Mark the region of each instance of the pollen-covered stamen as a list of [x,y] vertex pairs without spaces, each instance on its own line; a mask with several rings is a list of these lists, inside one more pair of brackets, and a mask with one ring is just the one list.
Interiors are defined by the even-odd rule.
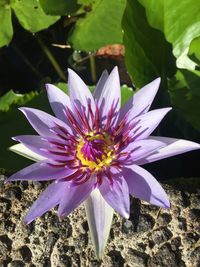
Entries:
[[114,145],[111,141],[111,139],[109,135],[105,133],[105,134],[97,132],[96,133],[92,132],[85,136],[84,138],[80,139],[79,145],[77,147],[77,157],[85,167],[86,165],[87,167],[90,171],[98,171],[102,170],[106,165],[106,167],[110,166],[112,162],[115,157],[115,150]]

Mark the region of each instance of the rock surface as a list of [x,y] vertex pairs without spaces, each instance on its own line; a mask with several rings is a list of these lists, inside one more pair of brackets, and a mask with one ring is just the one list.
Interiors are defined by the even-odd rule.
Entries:
[[29,225],[24,225],[22,219],[30,206],[42,190],[46,187],[47,183],[16,182],[11,184],[3,185],[5,178],[2,174],[1,178],[0,197],[0,267],[44,267],[77,267],[81,266],[98,267],[141,267],[145,266],[150,267],[196,267],[200,266],[200,189],[185,190],[175,189],[174,186],[164,185],[170,199],[172,205],[172,209],[160,209],[154,206],[141,202],[137,199],[131,198],[131,215],[128,221],[119,216],[115,213],[114,217],[111,232],[102,262],[97,262],[92,246],[84,209],[82,206],[75,210],[71,215],[64,219],[59,219],[56,214],[56,208],[50,211]]

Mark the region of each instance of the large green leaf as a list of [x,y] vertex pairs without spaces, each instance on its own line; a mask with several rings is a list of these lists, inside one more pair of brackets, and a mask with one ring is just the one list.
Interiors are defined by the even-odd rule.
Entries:
[[13,30],[11,18],[11,10],[9,5],[4,5],[4,1],[1,0],[0,3],[0,38],[0,47],[1,47],[10,43],[11,40],[13,35]]
[[56,0],[58,1],[52,0],[39,0],[41,5],[43,9],[46,14],[55,15],[59,15],[73,14],[79,9],[80,5],[77,4],[76,1],[72,0]]
[[149,23],[154,27],[160,30],[164,33],[166,38],[173,46],[173,52],[177,60],[177,66],[183,68],[194,69],[195,65],[188,57],[187,55],[191,41],[196,37],[200,36],[200,5],[198,1],[194,0],[175,1],[173,0],[138,0],[145,8]]
[[128,0],[123,19],[124,38],[125,50],[126,51],[125,58],[125,62],[129,73],[132,77],[134,84],[138,87],[140,87],[157,77],[160,76],[164,78],[172,76],[175,71],[175,60],[173,56],[170,44],[166,42],[165,38],[162,32],[156,29],[152,28],[149,24],[146,16],[144,7],[137,1]]
[[88,51],[93,51],[103,46],[110,44],[118,43],[122,43],[122,36],[121,21],[124,10],[126,4],[126,0],[109,0],[111,1],[103,0],[96,0],[92,6],[91,11],[87,13],[84,17],[78,20],[72,33],[68,40],[68,41],[72,43],[73,48],[77,50]]
[[55,23],[59,18],[59,16],[52,16],[46,15],[40,5],[39,1],[35,0],[14,0],[11,2],[11,6],[15,13],[15,14],[23,28],[24,28],[29,31],[34,33],[47,28],[51,25]]
[[178,70],[174,78],[169,81],[169,90],[172,102],[181,112],[185,119],[193,125],[196,129],[200,130],[200,75],[200,71]]

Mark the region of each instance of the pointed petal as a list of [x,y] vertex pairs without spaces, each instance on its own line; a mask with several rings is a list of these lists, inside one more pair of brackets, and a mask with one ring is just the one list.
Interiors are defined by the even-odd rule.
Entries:
[[165,192],[161,186],[153,176],[148,172],[144,169],[136,165],[131,165],[133,166],[128,166],[128,168],[123,168],[122,173],[122,174],[128,185],[130,194],[138,198],[146,201],[150,203],[161,207],[167,208],[171,207],[167,196]]
[[131,154],[131,157],[134,162],[146,157],[159,149],[165,146],[165,143],[163,142],[151,139],[145,139],[143,140],[138,140],[131,143],[122,150],[122,152],[127,152]]
[[6,182],[20,180],[25,180],[44,181],[58,179],[64,178],[73,172],[75,172],[71,170],[63,167],[58,168],[58,167],[55,168],[49,165],[47,160],[43,160],[45,161],[38,162],[31,165],[19,171],[8,178]]
[[89,196],[94,187],[94,181],[95,180],[91,179],[90,180],[84,183],[79,185],[69,186],[65,194],[62,198],[58,209],[58,214],[60,217],[64,217],[66,216],[79,206],[80,204],[86,200]]
[[102,92],[104,85],[106,81],[109,76],[108,72],[107,71],[106,69],[102,74],[96,86],[95,90],[93,94],[94,99],[97,99],[98,100]]
[[93,190],[88,199],[84,202],[86,213],[88,223],[91,236],[93,244],[95,248],[96,255],[98,259],[101,259],[103,255],[105,247],[106,246],[110,231],[114,211],[111,206],[107,204],[107,203],[101,195],[98,189],[94,189],[96,190]]
[[[51,159],[62,159],[60,160],[66,159],[67,161],[67,156],[64,155],[54,154],[51,152],[62,152],[63,154],[63,150],[59,150],[58,147],[48,142],[48,140],[45,141],[45,138],[35,135],[21,135],[23,136],[19,136],[13,137],[13,139],[19,142],[20,142],[27,147],[27,148],[43,157]],[[54,140],[56,142],[60,143],[62,146],[62,142],[58,142],[60,141],[56,139],[51,139]]]
[[45,159],[45,158],[35,153],[26,147],[22,144],[17,144],[15,145],[14,145],[10,147],[9,146],[9,150],[18,154],[22,156],[32,160],[35,161],[41,161]]
[[56,117],[65,122],[67,121],[66,116],[64,112],[65,109],[66,111],[66,107],[67,107],[71,109],[71,103],[68,95],[62,91],[62,90],[55,86],[51,84],[46,84],[46,88],[48,96],[49,101],[52,109]]
[[116,107],[116,111],[117,113],[120,109],[121,97],[120,83],[119,78],[118,68],[116,67],[115,67],[107,79],[104,86],[102,90],[102,92],[99,98],[98,104],[102,113],[102,118],[104,118],[108,113],[110,109],[113,104],[113,102]]
[[42,215],[46,212],[54,207],[58,204],[59,204],[61,197],[64,195],[66,186],[67,186],[65,182],[55,183],[50,184],[41,194],[38,198],[33,204],[27,214],[24,219],[24,222],[27,224],[31,223],[31,222]]
[[164,117],[171,109],[172,108],[161,108],[163,109],[159,109],[153,110],[135,118],[136,125],[132,131],[132,136],[134,140],[140,140],[148,137],[155,129],[159,124]]
[[27,118],[29,122],[39,135],[47,137],[54,137],[55,139],[55,133],[51,133],[50,129],[55,128],[56,124],[61,126],[66,129],[69,133],[71,133],[71,129],[62,121],[52,116],[45,112],[36,109],[30,108],[26,108],[25,107],[18,109],[20,110],[24,113]]
[[130,203],[128,186],[125,180],[120,177],[121,178],[116,177],[113,177],[113,183],[114,184],[110,185],[106,177],[104,177],[103,181],[99,189],[102,195],[105,200],[113,209],[119,213],[124,217],[128,219],[129,218],[130,208]]
[[122,119],[126,114],[129,110],[129,118],[130,120],[136,117],[137,116],[147,112],[149,109],[154,99],[159,87],[161,79],[159,78],[158,78],[146,85],[134,94],[134,95],[122,108],[120,112],[120,119]]
[[68,82],[68,86],[69,96],[71,101],[75,101],[77,104],[81,104],[85,107],[86,111],[86,115],[87,114],[88,108],[88,100],[91,104],[91,107],[93,111],[95,110],[95,106],[93,97],[90,91],[86,85],[82,80],[73,70],[69,69],[68,70],[68,75],[69,73]]
[[158,137],[150,136],[151,139],[157,140],[165,143],[165,147],[159,149],[154,153],[138,161],[137,164],[144,164],[156,161],[169,157],[173,156],[187,152],[195,150],[200,149],[200,144],[193,142],[185,140],[172,138],[164,137]]

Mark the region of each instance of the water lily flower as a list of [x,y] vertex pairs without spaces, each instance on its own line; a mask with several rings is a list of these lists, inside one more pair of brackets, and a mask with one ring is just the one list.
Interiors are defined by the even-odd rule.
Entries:
[[69,96],[53,85],[47,84],[46,88],[49,101],[55,117],[39,110],[25,107],[20,108],[38,135],[24,135],[13,138],[20,143],[10,149],[37,162],[12,175],[7,181],[25,180],[42,181],[53,181],[34,203],[25,217],[25,223],[29,223],[49,210],[58,205],[58,215],[63,218],[84,202],[89,226],[97,257],[101,258],[106,244],[110,229],[114,210],[129,219],[130,205],[129,194],[159,207],[170,208],[170,202],[164,190],[154,177],[148,172],[141,165],[200,148],[200,145],[189,141],[165,137],[149,136],[171,108],[164,108],[148,111],[159,87],[160,77],[142,88],[120,109],[121,95],[119,77],[117,67],[115,67],[109,76],[106,70],[100,78],[93,95],[85,84],[74,71],[69,70],[68,92]]

